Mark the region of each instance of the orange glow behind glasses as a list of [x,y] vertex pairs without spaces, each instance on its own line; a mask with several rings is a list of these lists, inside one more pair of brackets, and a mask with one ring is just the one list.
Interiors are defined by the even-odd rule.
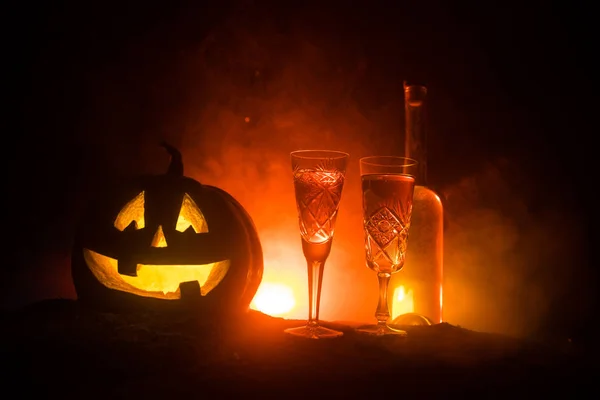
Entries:
[[414,312],[414,304],[413,291],[410,289],[406,290],[404,286],[400,286],[395,289],[392,302],[391,308],[392,320],[401,315]]
[[251,308],[272,316],[284,316],[290,312],[295,307],[296,302],[292,288],[284,284],[276,283],[263,282],[259,288],[251,304]]

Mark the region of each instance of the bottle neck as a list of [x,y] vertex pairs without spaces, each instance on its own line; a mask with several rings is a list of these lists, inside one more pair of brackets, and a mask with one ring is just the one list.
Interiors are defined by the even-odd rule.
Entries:
[[427,90],[425,86],[415,85],[406,85],[406,82],[404,86],[405,98],[405,156],[417,160],[416,185],[427,186],[427,140],[425,126],[425,102]]

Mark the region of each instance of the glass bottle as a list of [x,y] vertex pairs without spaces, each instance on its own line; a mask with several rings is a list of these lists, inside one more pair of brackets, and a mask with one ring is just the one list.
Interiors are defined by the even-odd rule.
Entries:
[[414,193],[413,206],[405,265],[395,278],[392,302],[392,315],[394,324],[407,325],[428,325],[442,322],[443,243],[443,207],[439,196],[427,186],[427,154],[425,120],[425,111],[427,88],[421,85],[409,85],[404,81],[405,119],[405,156],[415,159],[418,163],[418,168]]

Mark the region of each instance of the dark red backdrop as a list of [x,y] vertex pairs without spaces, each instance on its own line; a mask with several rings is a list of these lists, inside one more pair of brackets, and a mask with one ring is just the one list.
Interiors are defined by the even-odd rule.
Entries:
[[[433,129],[453,131],[451,135],[437,135],[431,143],[431,182],[440,186],[482,169],[486,161],[501,156],[518,163],[529,179],[524,189],[530,213],[553,210],[568,216],[582,230],[588,229],[591,180],[590,146],[587,137],[594,125],[589,125],[591,27],[586,10],[549,5],[527,7],[521,2],[405,2],[313,2],[217,1],[204,3],[179,1],[158,2],[64,1],[13,9],[9,65],[14,71],[8,76],[16,84],[11,103],[18,106],[13,130],[5,133],[6,215],[5,234],[12,238],[8,244],[11,261],[2,263],[2,303],[6,308],[37,299],[38,293],[24,282],[24,275],[35,281],[35,272],[46,266],[40,261],[51,252],[64,257],[82,196],[94,181],[103,181],[143,162],[142,151],[159,136],[171,135],[176,143],[182,140],[180,133],[161,131],[160,123],[171,118],[185,104],[185,85],[168,79],[181,55],[193,50],[226,16],[245,8],[249,20],[271,20],[283,36],[295,25],[340,47],[355,42],[370,66],[354,94],[360,106],[367,110],[396,97],[403,78],[409,76],[436,88],[440,101],[456,105],[456,114],[447,105]],[[571,264],[550,265],[534,272],[550,282],[555,271],[572,268],[567,295],[550,303],[555,310],[542,326],[573,333],[585,327],[592,312],[578,313],[581,302],[595,301],[592,283],[598,276],[584,260]],[[104,129],[124,132],[114,144],[114,154],[94,146],[105,139],[81,130],[90,115],[94,115],[98,92],[90,91],[89,80],[98,70],[118,70],[123,80],[115,85],[136,104],[115,118]],[[561,236],[561,226],[555,227],[557,236]]]

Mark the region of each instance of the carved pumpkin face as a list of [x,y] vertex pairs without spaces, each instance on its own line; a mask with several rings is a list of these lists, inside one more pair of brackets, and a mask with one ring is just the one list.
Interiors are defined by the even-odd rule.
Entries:
[[[144,296],[166,299],[178,299],[182,296],[178,286],[182,283],[195,281],[199,283],[201,295],[205,296],[221,282],[227,273],[230,265],[230,260],[223,260],[200,264],[163,265],[139,263],[146,260],[127,260],[132,264],[124,266],[123,259],[110,258],[87,248],[83,250],[86,263],[95,277],[111,289],[120,290]],[[189,235],[196,235],[210,232],[205,218],[198,206],[186,192],[183,196],[182,203],[175,227],[175,231]],[[143,191],[127,203],[119,213],[114,222],[115,228],[122,232],[129,228],[131,238],[131,233],[145,228],[144,198],[145,192]],[[150,241],[147,245],[167,254],[170,250],[162,225],[159,224]],[[172,262],[177,262],[179,252],[173,252],[170,257]],[[139,237],[148,238],[147,234]],[[177,249],[176,243],[173,248]],[[131,268],[135,266],[135,271]]]
[[211,313],[228,308],[247,309],[260,283],[263,269],[261,247],[252,221],[239,203],[224,191],[215,187],[203,185],[191,179],[175,174],[168,174],[163,176],[142,177],[129,182],[107,198],[99,199],[84,218],[77,239],[72,258],[73,281],[80,299],[100,307],[114,309],[177,307],[184,303]]

